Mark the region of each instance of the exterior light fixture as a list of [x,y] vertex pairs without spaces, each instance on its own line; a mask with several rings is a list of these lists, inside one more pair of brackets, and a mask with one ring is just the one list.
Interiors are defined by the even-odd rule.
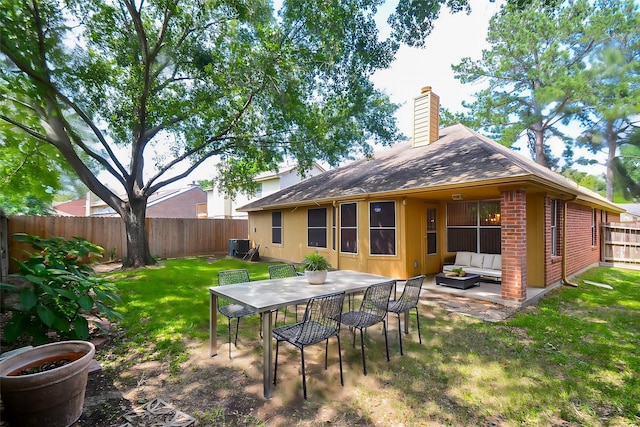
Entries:
[[460,201],[464,199],[464,194],[452,194],[452,199],[456,201]]

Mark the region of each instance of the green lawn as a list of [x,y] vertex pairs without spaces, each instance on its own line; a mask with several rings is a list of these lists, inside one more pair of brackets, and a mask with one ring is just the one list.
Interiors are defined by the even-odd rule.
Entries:
[[[579,288],[563,287],[549,294],[535,306],[526,308],[505,322],[491,323],[449,313],[436,306],[423,306],[421,310],[423,345],[419,345],[413,319],[410,327],[412,335],[404,340],[405,357],[398,354],[395,318],[390,323],[389,339],[392,362],[388,364],[384,357],[384,341],[376,329],[368,333],[367,362],[370,373],[367,377],[353,378],[361,373],[359,346],[352,349],[348,331],[343,331],[343,355],[348,371],[344,392],[338,399],[310,388],[310,400],[304,403],[306,410],[294,410],[290,423],[316,425],[310,421],[325,406],[331,407],[334,425],[481,425],[491,422],[499,426],[545,426],[549,425],[592,426],[636,426],[640,424],[640,272],[606,268],[595,268],[576,278]],[[186,340],[208,341],[209,299],[208,287],[216,284],[218,270],[248,267],[252,280],[268,278],[268,264],[229,259],[208,262],[205,258],[162,261],[161,267],[110,274],[119,288],[123,302],[118,308],[127,319],[119,325],[122,335],[117,341],[119,354],[138,353],[147,360],[169,360],[170,373],[178,377],[189,356],[185,348]],[[238,345],[257,345],[258,316],[244,319]],[[219,318],[219,341],[226,343],[226,319]],[[613,290],[585,284],[583,280],[609,284]],[[205,422],[211,414],[199,413],[201,425],[227,425]],[[115,366],[112,360],[110,369],[120,374],[127,369],[127,365]],[[216,414],[224,418],[225,407],[215,407]],[[269,424],[269,420],[255,417],[253,422]],[[258,347],[255,351],[256,362],[261,362]]]

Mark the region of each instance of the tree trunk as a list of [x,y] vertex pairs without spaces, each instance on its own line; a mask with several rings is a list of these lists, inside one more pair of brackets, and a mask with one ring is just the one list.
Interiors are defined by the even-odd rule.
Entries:
[[613,201],[614,195],[614,161],[616,153],[616,134],[613,130],[613,121],[607,121],[605,133],[605,137],[607,142],[608,148],[608,154],[606,166],[606,197],[608,201]]
[[538,129],[534,130],[535,138],[535,162],[547,168],[548,168],[548,164],[546,156],[544,150],[544,127],[540,126],[542,129],[538,130]]
[[146,206],[147,198],[139,199],[132,198],[127,204],[127,208],[125,213],[122,217],[125,223],[127,239],[127,255],[123,261],[123,268],[137,268],[156,264],[156,260],[151,256],[150,249],[147,237],[146,224]]

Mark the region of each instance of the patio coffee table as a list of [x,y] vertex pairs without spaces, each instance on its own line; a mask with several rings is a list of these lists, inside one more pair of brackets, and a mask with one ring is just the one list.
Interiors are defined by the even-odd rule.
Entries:
[[476,274],[471,274],[467,273],[466,275],[461,277],[457,276],[447,276],[443,273],[439,273],[435,275],[436,284],[439,285],[453,287],[459,289],[467,289],[476,286],[480,286],[480,275]]

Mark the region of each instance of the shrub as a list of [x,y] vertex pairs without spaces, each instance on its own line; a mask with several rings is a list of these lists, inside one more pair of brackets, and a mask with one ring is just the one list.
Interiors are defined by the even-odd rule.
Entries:
[[30,336],[36,346],[59,338],[72,339],[87,339],[89,335],[89,323],[84,315],[90,313],[101,319],[105,316],[110,320],[122,319],[122,315],[111,308],[112,303],[120,302],[120,298],[115,292],[116,288],[105,279],[97,276],[89,264],[102,255],[104,251],[101,247],[81,238],[70,240],[56,237],[47,239],[18,232],[12,236],[17,241],[30,244],[34,250],[26,262],[15,260],[19,267],[19,273],[30,283],[27,287],[10,284],[0,284],[1,289],[18,294],[18,302],[2,308],[12,312],[11,319],[4,325],[4,339],[10,343],[25,335]]
[[317,253],[312,253],[308,254],[303,258],[302,263],[304,270],[313,271],[328,270],[331,266],[327,259],[322,255],[316,252]]

